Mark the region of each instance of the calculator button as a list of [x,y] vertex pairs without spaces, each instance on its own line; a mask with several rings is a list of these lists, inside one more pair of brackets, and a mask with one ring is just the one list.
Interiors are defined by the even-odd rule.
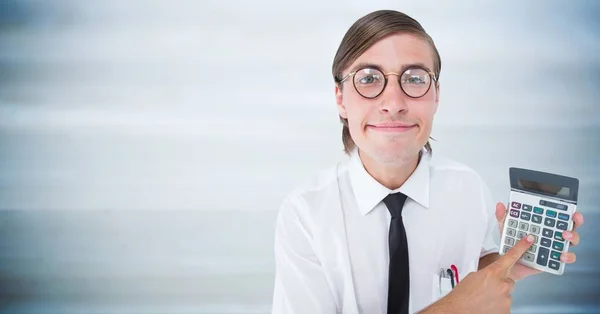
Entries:
[[548,264],[548,267],[555,270],[559,270],[560,267],[560,263],[559,263],[555,261],[550,260]]
[[535,253],[537,248],[537,246],[535,245],[531,245],[528,250],[528,252]]
[[532,215],[532,222],[541,224],[542,222],[542,216],[538,215],[534,215],[536,214]]
[[568,214],[560,213],[558,215],[558,219],[566,221],[568,221],[570,217]]
[[521,208],[521,204],[517,202],[512,202],[511,205],[512,208],[520,209]]
[[512,217],[519,218],[519,211],[517,210],[511,209],[510,212],[510,216]]
[[509,227],[516,228],[517,228],[518,224],[517,220],[511,219],[509,219],[508,223]]
[[526,222],[521,222],[519,225],[519,229],[523,231],[528,231],[529,224],[525,223]]
[[542,234],[545,237],[552,238],[553,236],[553,230],[545,228],[544,227]]
[[564,246],[563,243],[562,243],[555,241],[554,240],[552,248],[555,250],[560,251],[562,251]]
[[551,240],[547,238],[542,238],[541,241],[541,246],[548,247],[552,246],[551,245]]
[[549,250],[545,248],[540,247],[539,250],[536,263],[543,266],[546,266],[548,262],[548,260]]
[[533,263],[535,260],[535,258],[534,254],[529,253],[525,253],[524,252],[523,257],[526,261],[531,262]]
[[560,257],[561,253],[556,251],[552,251],[551,254],[551,258],[556,260],[560,260]]
[[509,228],[507,230],[507,235],[511,237],[516,237],[516,235],[517,231],[515,229]]
[[556,218],[557,214],[556,212],[551,210],[547,210],[546,212],[546,216],[553,218]]
[[545,218],[544,223],[544,225],[550,227],[554,227],[556,222],[556,220],[551,218]]
[[512,247],[508,246],[505,245],[503,248],[503,253],[507,253],[510,249]]
[[539,215],[543,214],[544,210],[542,208],[538,207],[534,207],[533,212],[537,214],[541,214]]
[[523,204],[522,206],[522,210],[526,211],[530,211],[532,210],[532,206],[530,205]]
[[556,231],[554,235],[554,239],[560,241],[564,241],[564,239],[562,237],[562,232]]
[[539,234],[540,232],[540,227],[538,226],[533,225],[532,224],[531,229],[530,231],[534,234]]
[[505,244],[510,245],[508,246],[513,246],[515,243],[515,239],[507,237],[505,239]]
[[538,236],[536,235],[531,235],[535,238],[534,239],[533,243],[538,243]]
[[517,239],[521,239],[526,236],[527,236],[527,233],[522,231],[519,231],[517,237]]
[[567,230],[567,228],[568,224],[566,222],[558,221],[557,226],[556,224],[556,228],[563,230]]
[[521,212],[521,219],[527,221],[529,221],[531,217],[531,214],[526,212]]

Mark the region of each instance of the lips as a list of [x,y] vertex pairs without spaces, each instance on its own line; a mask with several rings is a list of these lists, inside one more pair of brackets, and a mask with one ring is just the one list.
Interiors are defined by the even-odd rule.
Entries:
[[378,124],[371,124],[367,125],[367,128],[370,129],[377,131],[388,132],[405,132],[411,130],[416,126],[415,124],[397,123],[382,123]]

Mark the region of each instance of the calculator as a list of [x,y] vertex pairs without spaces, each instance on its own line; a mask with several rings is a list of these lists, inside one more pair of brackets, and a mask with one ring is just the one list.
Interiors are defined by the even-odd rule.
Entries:
[[562,238],[562,232],[571,231],[573,226],[572,216],[576,211],[579,183],[578,179],[550,173],[527,169],[511,167],[509,171],[510,183],[510,194],[504,226],[501,235],[500,255],[503,255],[522,238],[531,233],[534,237],[534,242],[527,252],[523,254],[519,261],[523,265],[556,275],[562,275],[566,264],[560,260],[561,253],[569,251],[569,242]]

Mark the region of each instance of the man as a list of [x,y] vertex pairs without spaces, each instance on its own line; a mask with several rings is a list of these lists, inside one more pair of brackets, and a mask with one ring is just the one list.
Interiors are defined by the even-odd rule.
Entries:
[[[439,101],[441,60],[434,42],[417,21],[400,12],[384,10],[367,14],[352,25],[342,40],[333,62],[336,103],[343,126],[342,139],[349,158],[288,195],[284,200],[277,219],[275,241],[276,274],[273,307],[273,313],[415,313],[507,313],[510,309],[510,294],[515,282],[537,272],[516,262],[531,244],[532,236],[524,237],[504,257],[499,257],[499,232],[502,228],[506,209],[502,203],[494,204],[489,189],[476,172],[457,162],[434,155],[428,140]],[[448,293],[441,285],[441,276],[449,269],[457,270],[457,286]],[[578,244],[580,235],[574,230],[563,235],[573,246]],[[562,253],[562,260],[567,264],[575,261],[574,253]],[[584,222],[580,213],[574,216],[575,229]]]

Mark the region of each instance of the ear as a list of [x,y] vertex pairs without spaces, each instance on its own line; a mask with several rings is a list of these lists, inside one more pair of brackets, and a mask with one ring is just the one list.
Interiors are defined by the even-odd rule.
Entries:
[[435,87],[435,108],[434,112],[436,112],[438,108],[439,104],[440,96],[440,86],[439,82],[436,82]]
[[335,87],[335,96],[336,102],[340,117],[347,119],[347,116],[346,109],[343,103],[343,96],[342,91],[337,84]]

